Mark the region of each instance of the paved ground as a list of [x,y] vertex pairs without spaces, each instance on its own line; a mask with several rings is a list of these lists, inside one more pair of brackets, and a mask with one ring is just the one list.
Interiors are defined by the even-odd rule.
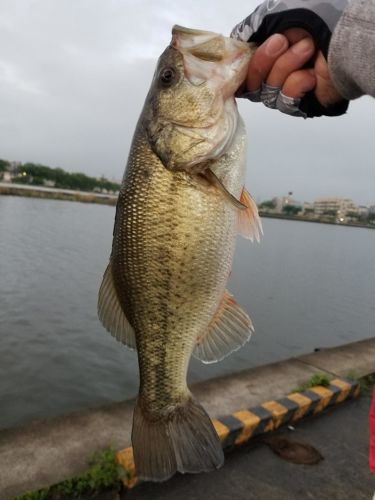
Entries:
[[[0,430],[0,499],[11,499],[18,495],[52,485],[78,475],[86,469],[89,460],[93,453],[111,445],[118,450],[129,446],[134,401],[126,401],[99,408],[86,410],[67,415],[35,422],[18,428]],[[309,380],[312,375],[318,372],[324,372],[331,376],[345,376],[352,371],[358,377],[367,375],[375,371],[375,338],[339,347],[320,351],[309,355],[251,369],[242,372],[200,383],[192,387],[193,393],[211,416],[227,415],[244,407],[253,407],[268,400],[281,398],[294,388]]]
[[371,500],[375,487],[375,480],[368,468],[368,415],[370,404],[370,398],[362,397],[359,400],[347,403],[322,415],[299,424],[295,431],[280,431],[280,434],[286,434],[288,438],[313,445],[324,457],[323,461],[314,466],[298,465],[282,460],[265,445],[259,442],[227,454],[224,468],[211,474],[183,476],[177,476],[163,484],[142,484],[122,496],[126,500],[174,500],[187,498],[191,500],[318,500]]
[[[134,401],[126,401],[107,406],[36,422],[17,428],[0,430],[0,499],[8,500],[25,493],[49,486],[78,475],[87,469],[88,462],[93,453],[111,445],[115,449],[122,449],[129,445]],[[343,346],[325,350],[309,355],[255,368],[195,385],[192,389],[194,394],[211,416],[227,415],[244,407],[253,407],[268,400],[281,398],[318,372],[324,372],[331,376],[346,376],[350,371],[359,377],[375,373],[375,338]],[[219,487],[211,492],[211,497],[224,498],[231,490],[239,498],[279,498],[270,494],[274,481],[281,492],[283,487],[282,474],[297,474],[293,481],[299,485],[299,477],[307,474],[304,468],[282,463],[267,449],[261,446],[249,453],[245,451],[236,452],[230,456],[224,469],[212,475],[174,479],[166,486],[142,486],[139,493],[130,493],[129,498],[147,491],[156,498],[176,498],[177,493],[188,491],[191,498],[203,499],[212,486],[212,481],[219,481]],[[349,416],[345,425],[351,430],[354,439],[359,428],[362,435],[367,427],[366,410],[362,416],[361,424],[352,424],[360,420],[355,413],[351,422]],[[282,471],[280,478],[270,476],[268,472],[276,467],[270,456]],[[295,493],[295,496],[281,497],[287,500],[295,498],[315,498]],[[365,470],[366,453],[362,452],[363,464],[355,470]],[[341,451],[347,460],[350,456],[348,450]],[[331,445],[337,433],[333,433],[328,440]],[[330,473],[340,476],[340,467],[337,473],[333,468]],[[260,493],[252,494],[258,483]],[[356,451],[360,441],[351,444]],[[365,435],[359,439],[363,443],[368,439]],[[322,447],[326,446],[326,438],[322,439]],[[342,457],[337,454],[338,467]],[[345,467],[351,467],[346,459]],[[362,444],[362,451],[368,445]],[[262,465],[267,458],[267,466]],[[355,494],[353,500],[360,499]],[[342,473],[344,479],[348,476]],[[330,496],[322,498],[337,498]]]

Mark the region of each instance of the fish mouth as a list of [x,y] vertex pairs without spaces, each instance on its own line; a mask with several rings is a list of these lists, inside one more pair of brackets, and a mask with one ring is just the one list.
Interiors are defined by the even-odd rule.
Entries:
[[212,56],[213,60],[227,56],[231,53],[249,53],[249,45],[245,42],[233,38],[225,37],[222,35],[214,32],[189,28],[178,25],[174,25],[172,29],[172,46],[177,49],[187,50],[191,52],[196,52],[201,48],[202,54],[208,56]]
[[190,82],[197,85],[214,78],[216,82],[221,81],[220,87],[224,94],[224,99],[232,96],[242,83],[246,77],[246,71],[251,55],[251,50],[248,44],[242,41],[224,36],[213,32],[193,29],[175,25],[172,29],[172,37],[171,46],[180,52],[184,57],[185,76]]
[[172,34],[185,34],[190,36],[193,35],[191,36],[199,35],[197,36],[204,35],[213,35],[217,36],[217,34],[213,32],[202,30],[189,28],[179,25],[174,25],[172,28]]

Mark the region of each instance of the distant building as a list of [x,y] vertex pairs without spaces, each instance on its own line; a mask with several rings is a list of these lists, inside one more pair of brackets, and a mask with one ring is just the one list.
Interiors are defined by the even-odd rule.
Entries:
[[302,208],[302,213],[306,215],[314,214],[314,203],[308,202],[304,202]]
[[351,199],[341,198],[319,198],[314,203],[314,211],[316,215],[321,216],[327,215],[334,216],[338,219],[345,220],[348,214],[358,213],[358,208]]
[[375,205],[373,205],[369,207],[368,212],[370,214],[375,214]]
[[2,174],[2,181],[5,182],[12,182],[12,174],[8,171],[4,171]]
[[12,161],[8,163],[10,164],[9,165],[8,170],[13,176],[16,176],[18,173],[19,168],[22,166],[22,163],[18,161]]
[[360,217],[364,217],[368,216],[369,212],[369,208],[367,206],[363,206],[361,205],[357,207],[358,213]]

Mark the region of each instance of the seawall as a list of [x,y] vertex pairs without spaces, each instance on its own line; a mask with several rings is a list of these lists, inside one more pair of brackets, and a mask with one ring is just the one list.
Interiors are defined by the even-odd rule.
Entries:
[[69,201],[73,201],[85,203],[96,203],[110,205],[116,205],[117,201],[117,195],[96,193],[92,192],[79,191],[64,189],[49,188],[40,186],[35,186],[16,184],[0,183],[0,195],[4,195],[28,197]]
[[[130,400],[98,408],[90,409],[59,417],[34,422],[18,428],[0,430],[0,499],[9,499],[21,494],[54,484],[83,472],[87,467],[87,463],[93,453],[111,445],[116,450],[129,447],[134,400]],[[344,377],[350,374],[360,377],[375,373],[375,338],[333,348],[240,372],[235,374],[206,381],[193,386],[191,390],[212,417],[229,414],[237,410],[258,405],[267,400],[281,398],[317,373],[325,373],[333,377]]]

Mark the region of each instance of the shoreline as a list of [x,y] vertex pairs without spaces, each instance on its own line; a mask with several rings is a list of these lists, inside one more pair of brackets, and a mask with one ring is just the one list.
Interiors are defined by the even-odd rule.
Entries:
[[367,224],[359,223],[341,222],[339,223],[332,221],[325,220],[319,219],[314,219],[306,217],[300,216],[290,216],[282,214],[265,212],[259,211],[260,218],[266,218],[281,219],[285,220],[305,222],[322,224],[338,226],[342,226],[360,228],[371,229],[375,229],[375,225],[371,225]]
[[47,199],[76,202],[101,204],[114,206],[116,205],[118,196],[111,194],[106,194],[91,192],[79,191],[64,189],[49,188],[40,186],[34,186],[18,184],[14,184],[0,183],[0,196],[12,196],[29,197],[43,199]]
[[[106,194],[91,192],[77,191],[65,189],[50,188],[39,186],[34,186],[18,184],[4,183],[0,182],[0,196],[11,196],[30,197],[42,199],[48,199],[86,203],[91,203],[115,206],[117,202],[118,196],[113,194]],[[329,225],[351,227],[369,229],[375,229],[375,225],[361,223],[345,222],[338,223],[333,221],[318,219],[314,219],[302,216],[293,216],[275,213],[266,212],[259,210],[259,214],[261,218],[268,218],[304,222],[323,224]]]

